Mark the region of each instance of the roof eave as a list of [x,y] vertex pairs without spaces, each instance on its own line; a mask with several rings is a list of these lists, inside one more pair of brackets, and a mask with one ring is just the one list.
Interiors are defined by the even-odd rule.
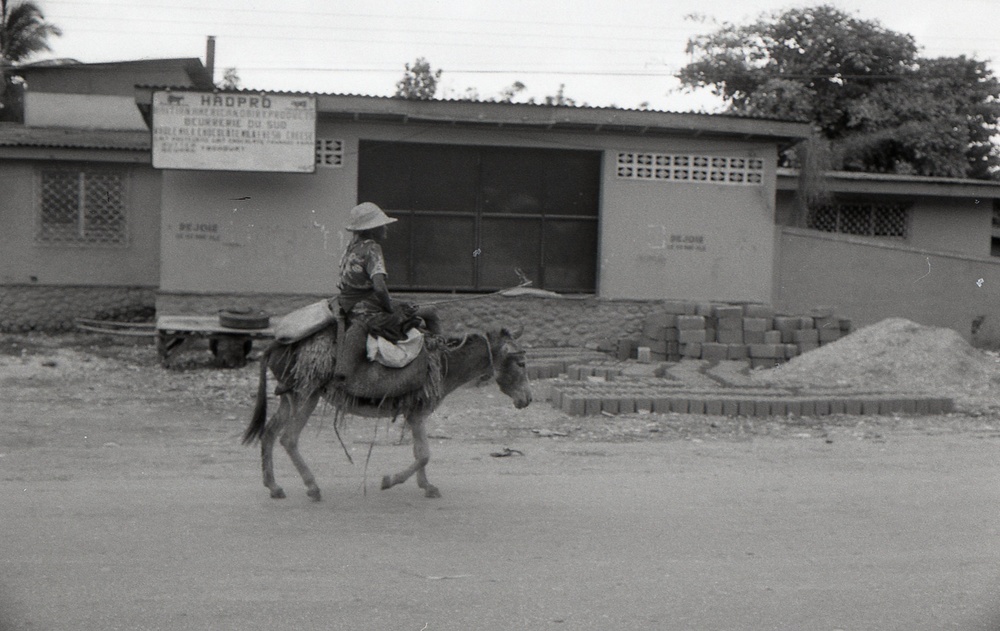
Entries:
[[[919,195],[945,197],[979,197],[996,199],[1000,198],[1000,182],[955,178],[941,178],[922,176],[836,171],[829,171],[824,176],[826,186],[831,192],[852,194]],[[798,189],[799,170],[795,169],[780,168],[777,174],[777,191],[794,191]]]

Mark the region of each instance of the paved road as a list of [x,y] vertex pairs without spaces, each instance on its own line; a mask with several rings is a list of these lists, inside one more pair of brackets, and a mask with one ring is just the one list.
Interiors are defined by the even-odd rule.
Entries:
[[[688,441],[613,443],[528,439],[516,445],[526,456],[491,458],[498,445],[458,439],[437,441],[430,475],[445,497],[425,500],[412,482],[385,492],[375,490],[381,474],[407,465],[410,448],[386,443],[374,448],[364,495],[363,456],[349,466],[328,429],[307,428],[305,451],[324,490],[324,502],[310,502],[284,454],[277,459],[278,475],[290,498],[272,501],[260,484],[255,451],[237,446],[235,420],[224,431],[160,435],[154,423],[133,425],[142,436],[118,432],[50,445],[43,437],[0,448],[0,533],[0,630],[17,630],[336,629],[369,630],[588,629],[987,630],[1000,628],[1000,441],[995,432],[896,432],[875,440],[836,435],[831,443],[815,438],[762,438],[741,442]],[[72,432],[73,410],[59,407],[46,410],[54,432]],[[125,408],[104,412],[123,419],[142,410]]]

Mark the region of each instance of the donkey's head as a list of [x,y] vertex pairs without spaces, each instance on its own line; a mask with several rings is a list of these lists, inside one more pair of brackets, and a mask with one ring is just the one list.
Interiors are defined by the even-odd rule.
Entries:
[[531,391],[526,369],[526,354],[516,340],[523,332],[523,327],[513,332],[504,328],[497,331],[489,333],[490,350],[495,373],[496,381],[501,391],[512,399],[516,408],[520,409],[529,405],[532,400]]

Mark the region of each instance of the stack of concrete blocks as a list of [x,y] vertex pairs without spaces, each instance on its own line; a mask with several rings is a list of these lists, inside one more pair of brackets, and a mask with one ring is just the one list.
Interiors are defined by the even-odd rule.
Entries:
[[716,361],[749,359],[752,368],[771,368],[800,354],[837,340],[851,331],[850,320],[836,317],[830,308],[813,309],[808,315],[778,315],[772,306],[760,304],[735,304],[667,302],[661,310],[645,318],[641,336],[637,339],[619,340],[617,352],[619,359],[637,358],[641,361],[677,361],[681,359],[703,359]]

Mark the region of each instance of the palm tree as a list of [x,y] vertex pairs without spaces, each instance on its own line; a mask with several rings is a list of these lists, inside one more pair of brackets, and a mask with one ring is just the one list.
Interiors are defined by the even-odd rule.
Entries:
[[58,27],[45,21],[44,15],[39,6],[32,0],[0,0],[0,118],[7,101],[5,97],[11,80],[8,74],[9,69],[30,58],[33,54],[51,50],[48,41],[49,36],[58,36],[63,34]]

